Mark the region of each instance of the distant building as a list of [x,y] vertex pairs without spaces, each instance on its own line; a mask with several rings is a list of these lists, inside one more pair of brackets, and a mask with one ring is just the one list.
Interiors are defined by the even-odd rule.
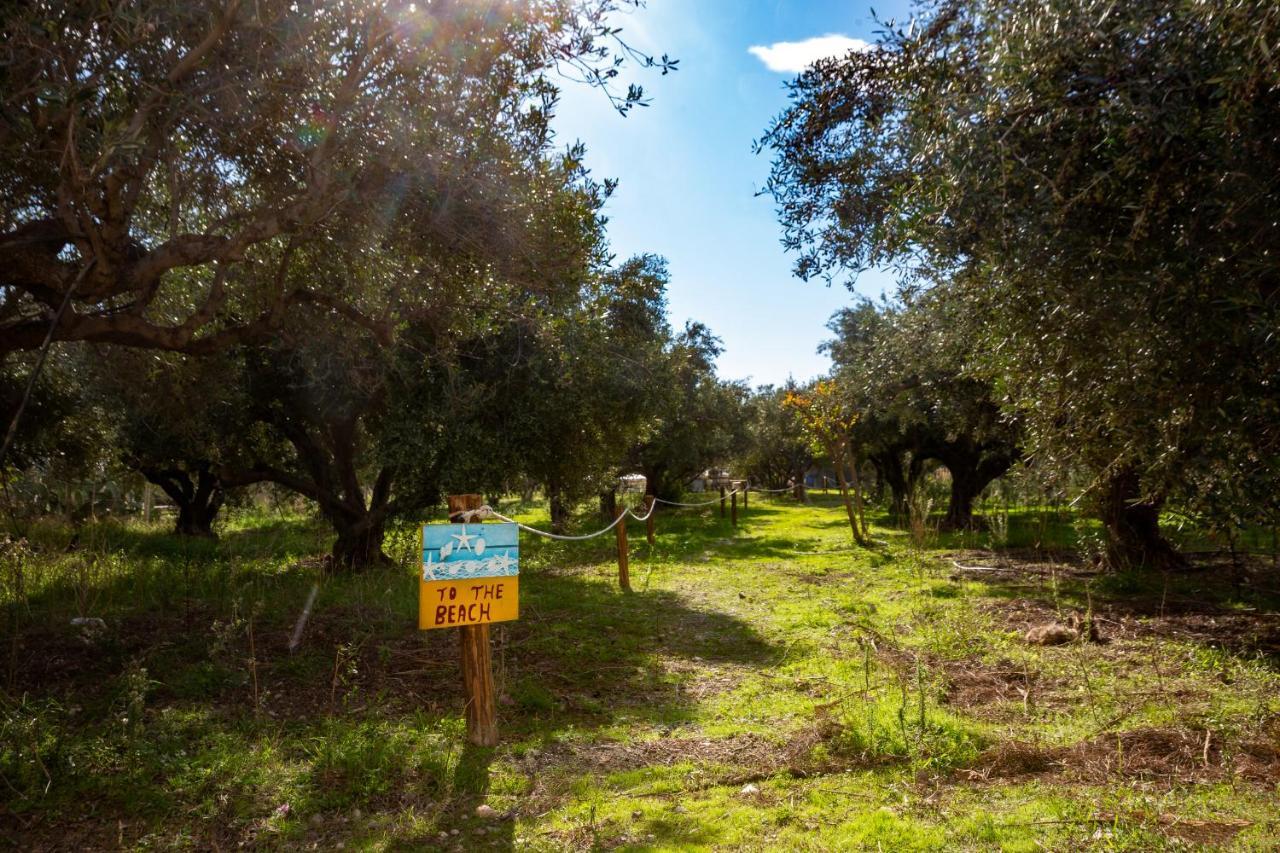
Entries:
[[693,492],[700,492],[714,490],[724,487],[728,488],[732,486],[734,479],[732,473],[727,469],[711,468],[704,471],[691,481],[690,488]]

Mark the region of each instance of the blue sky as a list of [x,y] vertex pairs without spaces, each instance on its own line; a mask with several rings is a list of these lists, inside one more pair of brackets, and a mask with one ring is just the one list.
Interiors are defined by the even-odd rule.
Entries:
[[[718,364],[721,376],[760,384],[807,379],[826,371],[830,364],[815,348],[829,335],[824,327],[829,315],[855,298],[846,288],[793,278],[771,198],[754,196],[767,178],[769,157],[752,153],[752,143],[786,103],[785,84],[802,58],[841,43],[803,43],[832,34],[871,42],[875,28],[870,4],[816,0],[652,0],[645,9],[617,17],[627,39],[639,49],[680,59],[679,71],[666,77],[633,72],[652,98],[652,105],[620,118],[600,92],[566,83],[556,126],[561,144],[580,139],[587,147],[587,163],[597,177],[616,177],[621,183],[606,209],[612,246],[619,259],[645,251],[663,255],[670,261],[669,307],[673,324],[680,327],[687,318],[703,321],[724,341],[725,351]],[[893,284],[888,276],[870,272],[858,280],[858,291],[874,297]],[[873,4],[880,16],[906,18],[906,4],[900,1]]]

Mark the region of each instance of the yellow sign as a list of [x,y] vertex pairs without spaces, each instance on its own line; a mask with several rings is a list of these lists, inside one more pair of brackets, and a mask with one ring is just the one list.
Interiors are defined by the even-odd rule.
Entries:
[[422,571],[420,575],[420,597],[419,628],[428,629],[483,624],[518,619],[518,526],[513,523],[497,524],[443,524],[422,526]]
[[518,576],[458,580],[420,581],[419,629],[444,628],[514,620],[518,619]]

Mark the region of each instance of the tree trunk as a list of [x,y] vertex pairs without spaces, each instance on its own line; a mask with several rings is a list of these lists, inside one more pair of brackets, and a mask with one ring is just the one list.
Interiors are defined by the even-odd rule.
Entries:
[[886,482],[884,476],[884,472],[873,462],[872,467],[875,477],[873,485],[869,489],[869,495],[874,504],[883,505],[885,499],[886,489]]
[[180,505],[174,531],[177,535],[210,538],[217,538],[212,527],[218,511],[218,506],[201,506],[194,504]]
[[869,540],[869,532],[865,519],[864,505],[861,479],[860,464],[857,454],[850,452],[850,475],[848,481],[852,492],[857,522],[864,540]]
[[138,469],[149,481],[161,487],[174,503],[178,511],[174,531],[176,535],[210,538],[217,538],[212,527],[225,498],[222,483],[206,463],[197,463],[194,480],[188,471],[177,469],[160,469],[145,467]]
[[558,486],[548,484],[547,491],[549,503],[551,531],[562,536],[565,532],[569,518],[569,510],[562,491]]
[[948,508],[942,524],[943,528],[953,530],[974,528],[973,506],[975,499],[980,496],[987,486],[1011,468],[1018,458],[1018,450],[1006,448],[992,449],[988,446],[970,447],[936,455],[947,467],[951,475],[951,490]]
[[617,495],[615,491],[599,492],[599,498],[601,517],[604,524],[609,524],[616,518],[617,512]]
[[348,571],[359,571],[375,565],[388,564],[393,562],[381,551],[385,535],[385,520],[370,513],[356,522],[330,519],[338,535],[331,550],[335,567]]
[[837,454],[837,447],[828,445],[828,454],[833,460],[838,484],[844,506],[846,510],[855,543],[865,547],[869,544],[864,535],[859,522],[858,514],[855,508],[850,492],[850,488],[846,478],[844,454]]
[[910,486],[908,477],[904,471],[901,456],[896,452],[887,452],[877,455],[873,460],[879,476],[879,484],[888,486],[890,493],[889,509],[891,518],[895,524],[901,524],[908,518],[909,512]]
[[1099,496],[1099,514],[1107,532],[1107,543],[1104,558],[1107,566],[1113,570],[1124,571],[1143,568],[1162,570],[1184,566],[1184,559],[1161,534],[1159,527],[1159,514],[1163,500],[1143,500],[1138,473],[1130,468],[1112,477],[1104,486]]
[[650,466],[640,465],[640,471],[646,478],[646,488],[647,492],[665,500],[680,500],[683,489],[688,483],[670,483],[666,467],[662,465],[654,465]]
[[979,484],[978,479],[970,468],[959,466],[955,468],[948,466],[951,476],[950,496],[946,514],[942,522],[942,528],[950,530],[972,529],[974,525],[973,508],[974,500],[982,491],[986,483]]

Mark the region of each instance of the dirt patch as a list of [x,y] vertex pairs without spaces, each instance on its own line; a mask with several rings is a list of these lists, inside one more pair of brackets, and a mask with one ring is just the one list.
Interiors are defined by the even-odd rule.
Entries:
[[61,620],[24,626],[19,632],[13,649],[15,687],[20,690],[51,694],[96,688],[118,673],[129,660],[146,658],[158,650],[189,638],[191,632],[207,626],[209,617],[203,608],[191,607],[177,612],[133,615],[121,620],[112,619],[103,623],[100,630],[90,632]]
[[1101,574],[1097,568],[1080,560],[1072,551],[1039,551],[1031,549],[1008,549],[996,552],[981,550],[959,550],[941,554],[942,564],[951,578],[987,582],[1025,581],[1040,584],[1048,584],[1055,580],[1086,580]]
[[[1260,654],[1280,660],[1280,614],[1263,608],[1237,609],[1215,605],[1210,591],[1221,593],[1228,588],[1267,592],[1274,586],[1275,571],[1268,560],[1248,556],[1238,567],[1227,554],[1189,554],[1194,570],[1173,577],[1184,584],[1190,577],[1197,588],[1177,593],[1178,583],[1163,592],[1139,596],[1094,597],[1093,620],[1104,639],[1129,640],[1158,637],[1196,643],[1250,656]],[[1055,581],[1086,580],[1099,574],[1098,570],[1066,553],[1050,555],[1027,551],[956,551],[944,555],[944,565],[953,579],[987,583],[1006,590],[1034,588],[1039,592],[984,607],[996,620],[1023,634],[1032,626],[1059,618],[1063,614],[1049,604]],[[1204,590],[1196,594],[1202,579]]]
[[1064,749],[1040,746],[1020,741],[1008,741],[984,750],[971,765],[957,771],[957,776],[964,781],[1013,780],[1053,773],[1062,770]]
[[1180,728],[1143,728],[1130,731],[1101,735],[1072,747],[1063,759],[1070,773],[1086,780],[1095,780],[1117,775],[1171,782],[1196,783],[1234,778],[1255,783],[1270,784],[1280,781],[1280,751],[1276,744],[1262,738],[1245,739],[1224,746],[1221,737],[1215,738],[1211,732]]
[[1134,620],[1119,613],[1117,622],[1121,631],[1132,630],[1134,636],[1157,636],[1221,648],[1239,654],[1251,655],[1260,654],[1280,660],[1280,615],[1272,614],[1183,612],[1165,615],[1162,619]]
[[725,664],[712,667],[698,662],[675,657],[665,657],[660,660],[663,671],[680,679],[677,688],[682,697],[699,701],[733,690],[739,686],[748,673],[747,668]]
[[1023,707],[1037,699],[1038,688],[1043,688],[1045,678],[1042,672],[1004,660],[989,665],[973,659],[945,661],[941,665],[947,681],[945,703],[978,717],[989,719],[1010,716],[999,709],[1011,703],[1020,703]]
[[[1130,608],[1113,603],[1094,601],[1093,620],[1103,642],[1125,642],[1158,638],[1193,643],[1246,656],[1263,655],[1280,660],[1280,614],[1223,612],[1209,608],[1200,611],[1167,609],[1163,615],[1150,616],[1136,613]],[[1012,599],[1004,602],[982,604],[980,608],[1008,630],[1024,635],[1031,627],[1058,619],[1060,612],[1046,601],[1035,599]]]
[[1211,847],[1219,847],[1227,844],[1244,829],[1252,825],[1250,821],[1201,820],[1187,819],[1174,815],[1161,815],[1157,821],[1166,836],[1193,844]]
[[1201,784],[1231,779],[1267,786],[1280,782],[1280,743],[1265,734],[1226,744],[1209,731],[1183,728],[1141,728],[1136,730],[1103,734],[1071,746],[1055,747],[1012,741],[986,749],[972,765],[957,772],[960,779],[967,781],[1007,780],[1035,776],[1054,776],[1066,781],[1099,784],[1121,778],[1144,780],[1164,784]]

